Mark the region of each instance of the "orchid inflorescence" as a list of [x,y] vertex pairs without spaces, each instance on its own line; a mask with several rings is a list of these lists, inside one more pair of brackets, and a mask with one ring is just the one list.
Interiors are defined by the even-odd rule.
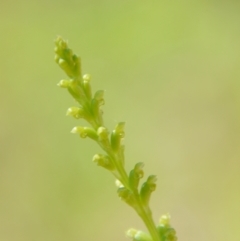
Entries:
[[96,142],[103,149],[104,153],[93,155],[93,162],[109,171],[115,176],[118,189],[117,191],[120,198],[133,208],[144,222],[147,228],[149,233],[133,229],[129,229],[126,234],[130,238],[134,241],[176,241],[177,239],[175,230],[170,226],[170,215],[168,214],[161,216],[159,223],[155,225],[152,217],[152,213],[149,206],[149,202],[151,194],[156,188],[156,176],[150,175],[144,183],[139,187],[140,180],[144,175],[143,168],[144,164],[140,162],[136,164],[128,175],[124,165],[124,146],[122,141],[125,135],[124,128],[126,122],[119,122],[111,132],[104,126],[103,115],[101,108],[104,103],[104,90],[98,90],[93,95],[91,87],[91,76],[88,74],[82,75],[80,58],[68,47],[68,43],[59,36],[55,41],[55,62],[62,68],[69,78],[61,80],[57,85],[68,90],[68,91],[78,104],[78,106],[70,107],[67,111],[67,115],[79,119],[83,119],[87,121],[90,126],[77,126],[73,128],[71,132],[77,134],[82,138],[88,137]]

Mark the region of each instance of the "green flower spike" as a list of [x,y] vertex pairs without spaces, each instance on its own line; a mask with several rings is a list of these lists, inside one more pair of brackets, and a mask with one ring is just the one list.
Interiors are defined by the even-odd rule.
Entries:
[[134,241],[177,241],[175,231],[170,225],[168,216],[162,216],[158,225],[156,226],[152,217],[149,202],[151,194],[156,188],[156,177],[152,175],[148,177],[147,181],[143,183],[139,191],[139,183],[144,174],[142,162],[137,163],[128,175],[124,165],[125,160],[124,155],[124,147],[122,141],[125,135],[124,128],[126,123],[122,122],[118,123],[110,135],[108,130],[104,125],[101,107],[104,103],[104,90],[98,90],[92,97],[91,82],[90,84],[91,77],[87,74],[82,76],[80,58],[68,47],[68,43],[59,36],[55,42],[55,61],[70,79],[63,79],[58,84],[59,87],[66,88],[71,95],[77,102],[79,106],[68,108],[67,115],[78,119],[82,118],[89,123],[90,127],[77,126],[73,128],[71,132],[77,134],[83,138],[88,137],[93,140],[101,147],[105,154],[96,154],[93,158],[93,162],[111,172],[117,180],[118,186],[118,193],[119,197],[134,209],[147,227],[149,234],[139,230],[131,229],[126,234]]

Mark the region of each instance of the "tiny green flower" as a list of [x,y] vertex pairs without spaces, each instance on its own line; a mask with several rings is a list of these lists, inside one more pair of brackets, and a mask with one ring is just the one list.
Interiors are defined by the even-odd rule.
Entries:
[[83,77],[83,87],[86,95],[89,100],[93,99],[92,98],[91,83],[90,85],[91,76],[89,74],[85,74]]
[[121,199],[134,208],[137,206],[137,201],[135,196],[132,191],[131,191],[125,187],[121,187],[119,188],[118,189],[118,194]]
[[126,233],[127,237],[128,237],[134,241],[153,241],[150,235],[142,231],[137,230],[132,228],[133,229],[129,229]]
[[68,109],[66,113],[67,116],[71,116],[77,119],[84,118],[86,114],[85,113],[83,108],[79,107],[72,107],[68,108]]
[[160,226],[161,225],[169,226],[170,225],[170,221],[171,217],[169,213],[166,214],[161,216],[159,222]]
[[151,194],[156,188],[156,183],[157,179],[155,175],[150,175],[145,183],[144,182],[141,188],[140,193],[140,194],[142,202],[147,206],[148,206]]
[[93,162],[97,163],[97,165],[105,168],[108,170],[112,171],[116,169],[115,168],[113,164],[111,162],[109,157],[105,155],[99,154],[95,154],[93,158]]
[[114,130],[112,131],[111,138],[111,143],[112,149],[116,152],[118,152],[120,148],[122,139],[124,138],[125,134],[124,130],[125,122],[119,122],[116,126]]
[[69,88],[71,84],[71,80],[68,80],[64,79],[60,81],[57,85],[58,86],[64,88]]
[[71,131],[71,133],[75,134],[79,134],[80,136],[80,137],[84,138],[88,137],[96,141],[97,141],[98,137],[96,131],[92,128],[88,127],[76,126],[78,127],[74,127]]
[[129,183],[132,188],[133,188],[136,192],[139,184],[139,180],[143,177],[144,174],[143,169],[144,164],[141,162],[140,162],[136,164],[133,170],[132,169],[129,175]]

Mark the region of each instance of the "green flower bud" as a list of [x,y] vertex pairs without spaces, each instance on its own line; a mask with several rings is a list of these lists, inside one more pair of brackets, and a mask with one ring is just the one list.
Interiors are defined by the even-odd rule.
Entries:
[[71,79],[72,77],[73,79],[74,75],[72,70],[72,66],[64,59],[60,58],[58,62],[59,65]]
[[71,133],[78,134],[80,135],[80,137],[84,138],[88,137],[96,141],[97,141],[98,137],[97,134],[95,130],[89,127],[88,127],[76,126],[78,127],[74,127],[71,131]]
[[150,235],[142,231],[133,229],[129,229],[126,234],[127,236],[128,237],[132,239],[134,241],[153,241]]
[[157,227],[157,229],[162,241],[177,241],[177,238],[175,229],[172,229],[174,228],[167,226],[161,225]]
[[106,91],[103,90],[99,90],[95,93],[94,98],[98,103],[99,106],[104,105],[105,102],[103,96],[104,96],[104,92]]
[[73,62],[74,62],[74,66],[73,70],[75,78],[76,77],[81,76],[81,61],[80,57],[74,54],[72,58]]
[[156,188],[156,180],[157,180],[156,176],[152,175],[150,175],[147,180],[148,181],[144,182],[141,188],[140,193],[141,199],[144,205],[145,204],[147,207],[150,199],[151,194]]
[[71,80],[68,80],[64,79],[60,81],[57,85],[58,86],[64,88],[69,88],[71,84]]
[[98,128],[97,133],[99,137],[99,140],[103,140],[104,141],[108,140],[109,133],[107,129],[107,128],[101,126],[101,127]]
[[85,112],[83,108],[81,107],[82,108],[76,107],[72,107],[68,108],[66,115],[69,116],[71,116],[77,119],[82,118],[86,117],[85,116]]
[[90,82],[91,78],[91,75],[90,74],[86,74],[83,76],[83,80]]
[[111,162],[109,157],[105,155],[100,154],[96,154],[95,156],[94,154],[93,161],[94,162],[98,164],[96,165],[106,168],[106,169],[111,171],[115,170],[115,168],[113,164]]
[[140,162],[136,164],[133,170],[130,171],[129,178],[129,185],[135,190],[137,190],[139,184],[139,180],[143,177],[144,173],[142,167],[143,169],[144,164],[141,162]]
[[56,46],[60,49],[62,50],[67,48],[68,46],[67,45],[67,41],[63,40],[61,36],[58,36],[56,40],[55,41]]
[[111,147],[109,139],[109,133],[107,129],[108,128],[106,128],[102,126],[98,128],[97,133],[99,138],[98,139],[101,144],[102,147],[106,152],[111,151]]
[[71,80],[70,84],[69,82],[69,86],[68,90],[69,92],[75,100],[79,103],[83,105],[85,100],[85,97],[82,89],[80,85],[79,80],[78,82],[75,78],[75,80]]
[[133,241],[134,237],[138,231],[138,230],[132,228],[130,229],[126,232],[126,236],[131,239],[132,239]]
[[54,50],[56,54],[55,56],[55,60],[59,65],[65,72],[70,78],[73,78],[81,76],[80,65],[80,61],[79,57],[76,56],[68,46],[67,41],[64,41],[61,37],[57,37],[56,41],[55,39],[55,44],[56,46]]
[[89,74],[85,74],[83,77],[83,85],[85,93],[88,99],[91,100],[92,98],[92,94],[91,87],[90,83],[91,77]]
[[100,106],[104,104],[104,98],[103,100],[104,91],[102,90],[100,90],[95,93],[94,97],[91,102],[91,107],[93,115],[95,119],[99,125],[103,125],[102,114],[101,109],[100,111]]
[[169,213],[166,214],[161,216],[159,221],[159,225],[170,226],[170,221],[171,217]]
[[134,195],[131,191],[124,187],[120,187],[119,189],[118,187],[118,194],[121,199],[134,208],[135,208],[135,207],[137,203],[137,202]]
[[160,217],[159,224],[157,227],[158,233],[159,231],[160,236],[163,241],[177,241],[177,238],[175,229],[171,227],[170,222],[170,218],[171,218],[169,214],[165,214]]
[[115,128],[112,132],[111,137],[111,143],[112,149],[116,152],[118,152],[120,148],[121,144],[121,140],[122,140],[125,134],[124,131],[125,122],[121,122],[117,124]]

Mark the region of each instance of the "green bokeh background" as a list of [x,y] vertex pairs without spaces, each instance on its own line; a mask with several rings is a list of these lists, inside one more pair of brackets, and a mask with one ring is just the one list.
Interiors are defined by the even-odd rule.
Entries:
[[129,171],[136,162],[144,161],[146,175],[154,174],[158,175],[158,187],[151,200],[155,222],[164,213],[170,212],[173,226],[177,229],[179,240],[210,241],[239,240],[240,232],[240,109],[240,2],[235,0],[205,1],[184,1],[104,0],[64,0],[56,1],[36,0],[30,1],[2,0],[0,4],[0,46],[1,50],[0,67],[0,107],[1,111],[0,126],[0,241],[34,241],[125,240],[124,231],[131,227],[146,229],[134,212],[117,197],[113,178],[108,172],[91,162],[92,156],[100,150],[91,140],[84,140],[69,134],[73,126],[85,123],[64,117],[67,108],[76,104],[66,91],[55,87],[59,80],[66,77],[53,60],[53,41],[58,34],[68,39],[71,47],[81,56],[83,73],[91,73],[93,90],[106,89],[106,104],[104,108],[105,123],[111,130],[118,121],[126,120],[126,167]]

